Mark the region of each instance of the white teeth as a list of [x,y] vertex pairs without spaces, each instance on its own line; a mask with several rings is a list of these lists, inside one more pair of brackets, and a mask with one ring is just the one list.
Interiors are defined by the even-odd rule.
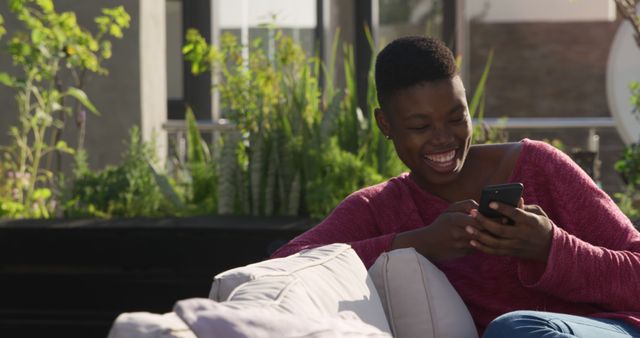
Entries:
[[451,150],[451,151],[444,153],[434,154],[425,156],[427,159],[434,162],[443,163],[451,161],[455,156],[456,151],[455,150]]

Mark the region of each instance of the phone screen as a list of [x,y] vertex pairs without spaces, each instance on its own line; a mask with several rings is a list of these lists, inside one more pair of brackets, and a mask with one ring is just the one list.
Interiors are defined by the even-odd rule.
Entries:
[[[504,184],[485,186],[482,191],[479,209],[479,212],[485,216],[491,218],[501,218],[505,216],[494,210],[489,208],[489,202],[496,201],[516,207],[520,198],[521,198],[524,187],[522,183],[508,183]],[[513,221],[509,219],[509,223],[513,224]]]

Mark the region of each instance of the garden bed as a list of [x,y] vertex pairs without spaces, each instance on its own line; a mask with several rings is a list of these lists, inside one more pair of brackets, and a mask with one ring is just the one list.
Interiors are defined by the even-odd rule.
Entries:
[[102,220],[29,220],[0,222],[0,299],[0,331],[9,336],[27,336],[105,337],[112,322],[119,313],[129,311],[169,312],[176,300],[192,297],[207,297],[213,276],[227,269],[266,259],[272,251],[313,224],[310,219],[281,217],[265,218],[212,216],[208,217]]

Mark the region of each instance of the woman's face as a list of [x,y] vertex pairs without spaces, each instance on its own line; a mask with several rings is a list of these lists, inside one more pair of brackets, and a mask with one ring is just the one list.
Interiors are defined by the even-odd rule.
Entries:
[[410,168],[417,183],[423,187],[445,184],[454,181],[461,171],[471,142],[472,127],[468,110],[464,87],[458,75],[453,78],[421,83],[406,89],[399,90],[389,97],[384,113],[379,110],[375,113],[378,124],[383,133],[390,137],[401,160]]

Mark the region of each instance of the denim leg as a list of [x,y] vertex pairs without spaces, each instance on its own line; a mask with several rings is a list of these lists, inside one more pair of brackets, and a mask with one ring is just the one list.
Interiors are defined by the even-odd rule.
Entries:
[[593,318],[547,312],[531,311],[516,311],[502,315],[491,322],[485,331],[483,338],[513,338],[517,337],[528,338],[549,338],[553,337],[566,338],[572,337],[589,338],[608,338],[612,337],[619,338],[635,338],[640,337],[640,328],[636,328],[621,320],[609,319]]

